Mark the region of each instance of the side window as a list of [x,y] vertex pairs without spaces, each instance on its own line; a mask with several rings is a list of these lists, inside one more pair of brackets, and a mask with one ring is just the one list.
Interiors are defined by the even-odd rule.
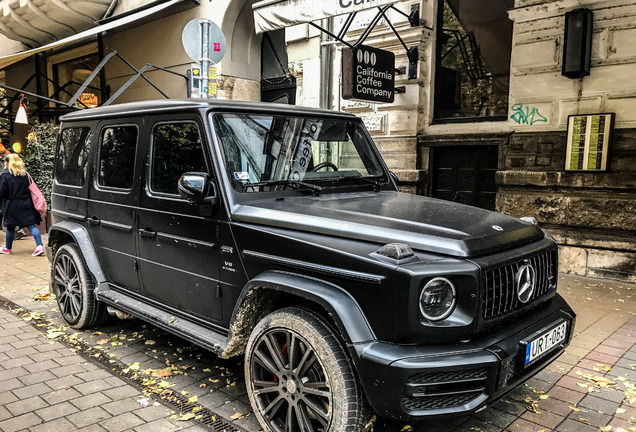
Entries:
[[89,157],[90,144],[92,135],[90,127],[74,127],[72,128],[66,128],[61,131],[61,137],[57,155],[56,168],[56,180],[61,184],[76,186],[83,186],[85,182]]
[[177,185],[179,177],[184,173],[189,171],[208,172],[198,126],[194,123],[185,122],[181,123],[165,123],[157,125],[154,129],[152,140],[153,144],[150,183],[150,190],[155,193],[178,195],[178,189]]
[[99,170],[97,179],[99,186],[123,189],[130,189],[133,185],[135,157],[138,132],[136,126],[116,126],[105,128],[102,133],[100,145]]

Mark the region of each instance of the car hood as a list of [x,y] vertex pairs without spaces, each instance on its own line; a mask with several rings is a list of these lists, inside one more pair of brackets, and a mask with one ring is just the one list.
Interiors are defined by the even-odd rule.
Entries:
[[324,194],[320,196],[290,197],[253,202],[237,206],[232,217],[235,222],[246,223],[298,230],[379,243],[405,243],[415,250],[431,252],[460,257],[474,257],[527,244],[543,238],[544,234],[536,225],[491,211],[443,200],[397,192],[383,191],[375,192],[332,194]]

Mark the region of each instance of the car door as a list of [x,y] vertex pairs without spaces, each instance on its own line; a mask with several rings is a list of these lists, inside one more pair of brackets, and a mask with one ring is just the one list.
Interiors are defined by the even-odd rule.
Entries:
[[98,126],[99,133],[95,167],[93,171],[93,179],[87,203],[87,228],[103,270],[109,282],[118,287],[134,291],[139,291],[139,279],[137,274],[136,251],[136,231],[140,165],[137,161],[140,133],[143,128],[142,118],[129,118],[100,122]]
[[203,319],[220,320],[222,316],[220,300],[219,271],[219,256],[217,240],[218,220],[214,215],[210,216],[201,215],[201,206],[190,203],[179,195],[177,185],[179,177],[186,172],[204,172],[212,175],[209,153],[204,142],[200,118],[195,114],[174,115],[150,118],[149,150],[144,179],[144,185],[140,193],[138,240],[139,268],[143,292],[151,299],[182,312],[196,315]]

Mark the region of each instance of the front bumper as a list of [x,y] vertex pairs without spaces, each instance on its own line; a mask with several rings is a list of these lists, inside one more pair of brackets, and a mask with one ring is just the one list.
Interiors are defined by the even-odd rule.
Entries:
[[[450,344],[408,346],[379,342],[373,342],[354,346],[356,358],[355,362],[368,400],[375,412],[383,416],[410,421],[427,418],[469,414],[483,409],[541,370],[560,355],[571,340],[574,330],[575,314],[560,295],[556,295],[539,309],[532,311],[524,317],[470,341]],[[525,346],[522,342],[562,321],[567,322],[567,333],[564,342],[557,345],[537,360],[525,365]]]

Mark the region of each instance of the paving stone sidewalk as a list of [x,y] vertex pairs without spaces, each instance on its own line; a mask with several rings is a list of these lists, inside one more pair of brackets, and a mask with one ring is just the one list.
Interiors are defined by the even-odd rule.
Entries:
[[[489,408],[472,416],[453,419],[409,424],[376,419],[374,432],[441,432],[608,431],[636,431],[636,318],[636,285],[560,274],[559,291],[578,314],[573,343],[556,362]],[[0,393],[0,430],[40,430],[55,421],[68,421],[72,428],[63,431],[80,430],[86,426],[102,430],[162,430],[158,428],[143,429],[152,423],[161,421],[167,431],[182,427],[195,429],[201,425],[175,421],[164,406],[141,408],[138,402],[142,392],[129,385],[131,392],[114,401],[110,389],[128,387],[116,372],[96,365],[57,342],[48,340],[36,328],[0,308],[0,327],[7,325],[32,336],[9,341],[0,336],[0,389],[5,390],[4,382],[19,386]],[[142,369],[172,368],[176,373],[168,378],[175,393],[187,392],[188,396],[196,396],[201,406],[245,431],[256,432],[261,430],[250,411],[243,379],[241,359],[221,360],[210,353],[138,320],[120,321],[115,320],[105,325],[79,334],[76,341],[84,346],[98,350],[124,367],[138,363]],[[49,263],[45,258],[31,258],[33,242],[28,239],[17,242],[12,256],[0,256],[0,296],[41,317],[55,329],[63,325],[53,299],[46,296],[48,289]],[[41,394],[20,393],[19,388],[38,385],[49,392],[62,391],[49,384],[67,376],[77,381],[64,386],[77,393],[78,398],[91,396],[110,399],[103,404],[76,405],[73,398],[52,404]],[[96,412],[110,417],[85,425],[74,423],[70,417],[97,408]],[[127,419],[142,419],[144,424],[126,426],[120,429],[103,425],[125,414]],[[24,364],[9,355],[27,349],[37,356],[52,349],[51,357],[44,359],[25,354]],[[58,417],[45,420],[39,412],[59,404]],[[54,373],[58,368],[68,366],[69,361],[82,368],[63,376]],[[108,383],[108,387],[87,393],[91,382]],[[131,408],[124,412],[110,412],[104,408],[109,405]],[[161,411],[162,417],[144,418],[143,413]],[[40,342],[24,346],[12,346],[24,339]],[[88,372],[97,374],[99,378],[84,378]],[[79,410],[63,414],[62,408]],[[48,366],[31,366],[41,361]],[[40,399],[49,405],[40,407]]]
[[171,410],[157,403],[143,408],[138,401],[142,396],[139,390],[77,354],[57,341],[47,339],[43,334],[26,321],[0,308],[0,423],[0,431],[7,432],[26,430],[34,432],[73,431],[126,431],[147,432],[183,430],[192,431],[206,430],[186,423],[185,427],[172,418]]

